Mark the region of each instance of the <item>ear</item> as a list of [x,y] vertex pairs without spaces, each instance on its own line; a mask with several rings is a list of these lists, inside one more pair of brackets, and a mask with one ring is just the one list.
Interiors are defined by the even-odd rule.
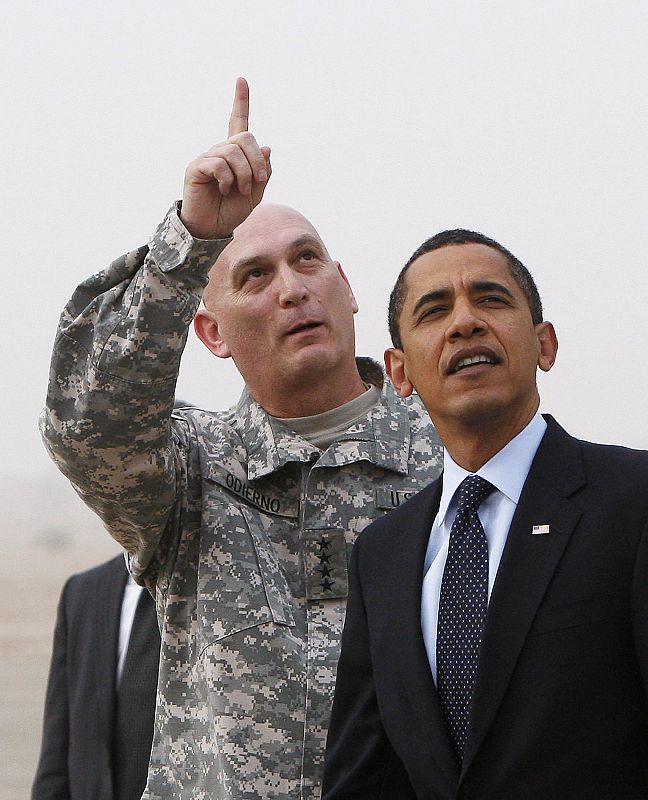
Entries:
[[339,273],[344,281],[347,285],[352,305],[353,313],[357,313],[359,308],[352,289],[348,279],[343,270],[339,262],[333,262],[336,266]]
[[212,353],[221,358],[227,358],[231,357],[231,352],[228,346],[222,338],[220,334],[220,330],[213,313],[201,307],[197,312],[194,318],[194,328],[198,337]]
[[414,386],[407,377],[406,360],[405,355],[401,349],[397,348],[388,348],[384,354],[384,358],[387,374],[399,393],[405,398],[410,396],[414,390]]
[[558,348],[558,342],[554,327],[551,322],[544,322],[535,326],[536,334],[538,338],[539,347],[538,360],[538,365],[541,370],[547,372],[553,367],[556,359]]

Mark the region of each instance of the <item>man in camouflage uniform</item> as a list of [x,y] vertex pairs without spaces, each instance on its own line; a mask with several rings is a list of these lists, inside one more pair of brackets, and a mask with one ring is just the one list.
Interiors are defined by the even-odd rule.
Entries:
[[[338,263],[332,260],[313,226],[298,213],[284,207],[259,205],[270,173],[269,148],[260,148],[247,129],[247,85],[239,78],[228,138],[187,167],[182,206],[173,206],[147,246],[131,252],[80,286],[61,316],[42,431],[52,457],[130,555],[131,572],[155,593],[162,626],[162,647],[155,737],[145,798],[314,800],[319,797],[323,755],[347,594],[347,557],[355,537],[366,525],[438,475],[441,463],[438,441],[420,402],[400,399],[374,362],[354,359],[353,295]],[[188,327],[194,315],[197,334],[218,357],[233,357],[247,385],[239,404],[226,413],[173,409],[174,390]],[[204,308],[195,314],[212,265]]]

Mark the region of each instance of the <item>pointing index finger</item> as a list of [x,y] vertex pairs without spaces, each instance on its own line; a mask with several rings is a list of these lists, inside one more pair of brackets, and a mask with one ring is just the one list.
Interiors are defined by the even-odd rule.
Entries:
[[234,135],[248,130],[249,108],[249,89],[248,84],[245,78],[239,77],[236,81],[236,85],[234,99],[229,123],[228,138]]

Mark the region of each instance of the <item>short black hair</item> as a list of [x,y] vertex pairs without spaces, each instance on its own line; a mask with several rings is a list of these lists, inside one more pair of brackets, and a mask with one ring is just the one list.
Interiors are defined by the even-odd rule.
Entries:
[[491,247],[504,255],[511,275],[526,297],[531,313],[533,323],[537,324],[543,321],[542,302],[535,282],[531,274],[518,258],[497,241],[481,233],[463,229],[453,229],[440,232],[428,239],[416,249],[399,274],[389,299],[388,318],[389,331],[394,348],[402,348],[399,323],[407,293],[406,274],[410,266],[424,254],[446,246],[475,243]]

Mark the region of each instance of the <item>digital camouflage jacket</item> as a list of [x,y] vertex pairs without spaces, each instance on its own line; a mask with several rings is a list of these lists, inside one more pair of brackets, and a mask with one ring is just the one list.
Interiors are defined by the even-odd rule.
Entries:
[[[100,515],[109,531],[128,551],[132,573],[155,594],[163,633],[155,735],[145,800],[315,800],[319,798],[326,732],[332,699],[347,590],[347,560],[357,533],[438,475],[443,461],[440,444],[418,399],[403,400],[385,380],[381,401],[323,453],[269,416],[246,391],[234,409],[216,413],[189,408],[172,411],[181,353],[211,265],[227,242],[193,241],[173,207],[146,247],[130,252],[79,286],[63,313],[54,349],[47,404],[40,426],[49,452],[86,503]],[[381,386],[383,374],[373,361],[358,360],[364,380]]]

